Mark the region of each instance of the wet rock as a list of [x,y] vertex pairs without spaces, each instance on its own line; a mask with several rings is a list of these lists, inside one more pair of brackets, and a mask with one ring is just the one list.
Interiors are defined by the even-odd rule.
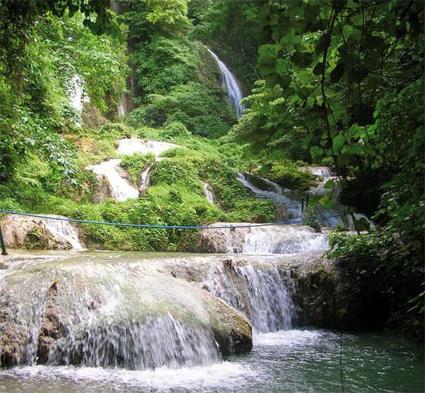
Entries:
[[[32,217],[13,215],[8,215],[1,223],[6,244],[8,248],[45,249],[57,249],[61,250],[76,249],[84,248],[79,239],[77,229],[71,223],[57,220],[50,220],[36,217]],[[51,216],[54,217],[61,217],[59,216]]]
[[72,258],[30,263],[8,273],[1,283],[0,294],[2,309],[0,324],[0,335],[2,367],[19,364],[80,365],[99,367],[122,367],[133,369],[203,365],[219,360],[221,356],[249,351],[252,346],[252,328],[246,317],[196,285],[160,272],[153,263],[133,264],[122,261],[103,260],[101,255],[87,263],[85,256],[79,255]]
[[96,186],[93,191],[93,202],[95,203],[99,203],[103,202],[108,199],[112,198],[111,189],[110,183],[105,175],[97,175],[96,177],[98,181]]
[[37,363],[42,364],[47,364],[50,349],[54,342],[61,337],[61,325],[58,314],[59,314],[56,300],[58,293],[58,285],[56,281],[50,286],[48,293],[48,298],[39,333],[38,338]]

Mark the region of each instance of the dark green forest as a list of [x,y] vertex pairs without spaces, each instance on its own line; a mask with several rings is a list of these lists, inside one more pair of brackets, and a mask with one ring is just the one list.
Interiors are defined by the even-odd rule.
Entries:
[[[320,231],[317,208],[333,206],[336,197],[348,210],[361,212],[374,222],[373,228],[358,221],[355,235],[338,228],[331,233],[329,257],[346,267],[361,296],[383,306],[374,323],[418,337],[423,334],[424,302],[424,4],[415,0],[114,0],[0,0],[0,209],[59,215],[80,219],[173,225],[198,225],[222,221],[263,223],[275,220],[276,208],[269,200],[256,198],[234,178],[241,171],[260,176],[302,195],[316,180],[302,168],[306,166],[332,166],[337,178],[325,184],[330,190],[338,185],[340,192],[310,199],[305,220]],[[166,159],[156,162],[152,156],[137,154],[124,158],[122,164],[135,184],[146,166],[153,165],[150,187],[141,198],[120,202],[109,199],[96,201],[99,181],[88,167],[115,156],[116,140],[127,137],[159,140],[186,147],[165,152]],[[87,224],[81,226],[88,245],[111,250],[189,251],[199,233],[95,226]],[[220,80],[220,71],[206,48],[212,49],[235,74],[243,91],[244,115],[238,120],[228,104]],[[80,114],[70,103],[70,93],[78,80],[87,98]],[[205,200],[202,185],[206,182],[213,187],[218,201],[214,206]],[[35,248],[42,239],[35,233],[27,248]]]

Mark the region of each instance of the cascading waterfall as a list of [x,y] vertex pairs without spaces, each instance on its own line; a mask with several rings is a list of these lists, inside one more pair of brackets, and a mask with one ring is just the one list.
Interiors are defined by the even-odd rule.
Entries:
[[[298,199],[294,198],[289,191],[285,191],[277,184],[267,179],[241,173],[238,173],[237,180],[242,184],[249,189],[256,195],[261,198],[267,198],[272,200],[276,204],[279,216],[278,219],[280,221],[288,218],[297,219],[302,216],[302,202]],[[252,182],[255,179],[262,183],[267,189],[260,188]]]
[[239,119],[243,116],[244,108],[241,102],[243,95],[234,75],[222,61],[218,57],[214,52],[207,48],[208,51],[218,64],[222,78],[222,84],[227,93],[229,101],[231,105],[235,112],[237,118]]
[[112,159],[103,162],[97,165],[89,167],[96,175],[100,176],[104,176],[107,180],[111,194],[113,198],[119,201],[125,201],[129,199],[137,199],[139,196],[139,190],[132,186],[126,179],[122,177],[119,171],[120,159]]
[[151,171],[154,165],[153,163],[149,165],[141,172],[140,179],[139,191],[143,194],[148,188],[150,184],[150,177]]
[[248,254],[287,254],[315,252],[325,251],[328,246],[328,238],[327,234],[315,232],[311,228],[303,226],[287,225],[282,226],[273,226],[253,227],[245,236],[242,252]]
[[181,147],[181,146],[174,144],[166,142],[157,141],[149,140],[144,140],[137,138],[125,138],[118,141],[117,153],[122,156],[126,155],[139,154],[152,154],[156,157],[159,157],[163,153],[168,150]]
[[[249,223],[215,223],[201,233],[200,247],[200,251],[209,250],[209,252],[226,253],[239,253],[259,255],[270,254],[280,254],[309,253],[324,252],[328,247],[328,237],[326,233],[318,232],[307,226],[297,225],[275,225],[271,224],[256,226],[249,226]],[[223,228],[223,226],[227,227],[234,226],[240,226],[233,229]]]
[[76,125],[81,126],[81,118],[83,110],[84,103],[90,102],[90,98],[85,94],[84,87],[84,83],[79,75],[74,75],[70,81],[68,90],[70,106],[72,107],[75,112],[77,116]]
[[[230,332],[243,328],[248,335],[249,326],[246,320],[232,309],[202,290],[145,266],[130,266],[124,263],[91,260],[87,262],[84,257],[56,262],[45,262],[27,266],[7,274],[1,279],[0,310],[0,366],[29,364],[68,365],[95,367],[120,367],[139,370],[166,366],[172,368],[187,366],[207,365],[219,360],[223,350],[231,354],[237,344],[233,340]],[[235,321],[228,329],[222,327],[228,317]],[[10,350],[10,337],[14,337],[13,341],[14,349]],[[220,311],[219,315],[211,314]]]
[[211,268],[207,278],[203,283],[204,288],[230,305],[247,315],[253,325],[256,332],[263,333],[291,329],[292,325],[292,319],[294,315],[294,307],[288,287],[291,283],[289,277],[282,277],[277,268],[272,265],[266,265],[260,266],[249,264],[240,266],[227,262]]
[[8,215],[1,222],[4,233],[4,238],[7,245],[12,248],[20,248],[25,247],[28,240],[28,235],[34,230],[38,231],[46,247],[54,249],[61,249],[84,250],[84,246],[80,240],[77,228],[63,216],[53,215],[48,215],[53,219],[15,215]]
[[70,224],[69,222],[60,220],[55,220],[43,219],[43,224],[57,240],[69,243],[71,247],[71,249],[76,250],[85,250],[79,238],[79,235],[75,227]]
[[[149,186],[150,178],[150,174],[153,164],[149,165],[141,174],[140,183],[137,188],[130,184],[125,175],[124,170],[120,167],[121,159],[111,159],[89,167],[87,169],[91,170],[100,177],[104,177],[107,181],[108,188],[113,199],[120,201],[125,201],[129,199],[137,199],[141,193],[143,194]],[[117,154],[121,156],[125,156],[135,154],[152,154],[158,162],[161,158],[160,155],[166,151],[180,146],[171,143],[149,140],[142,140],[138,138],[125,138],[118,141]]]
[[219,360],[219,354],[216,347],[210,344],[215,342],[212,333],[205,330],[195,328],[176,320],[170,315],[159,317],[147,317],[144,321],[125,324],[105,324],[94,329],[88,328],[81,329],[78,336],[69,335],[66,339],[58,341],[49,354],[48,364],[55,365],[82,365],[96,367],[120,367],[132,370],[140,370],[166,366],[172,368],[187,366],[196,366],[209,364]]

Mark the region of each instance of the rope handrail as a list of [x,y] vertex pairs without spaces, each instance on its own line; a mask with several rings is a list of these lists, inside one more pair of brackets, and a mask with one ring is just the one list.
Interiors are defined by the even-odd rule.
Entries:
[[[14,210],[0,209],[0,214],[25,216],[51,220],[71,222],[81,224],[88,224],[105,225],[125,227],[152,229],[228,229],[247,228],[294,224],[301,224],[306,221],[304,218],[291,220],[287,220],[275,223],[267,223],[232,225],[176,225],[154,224],[140,224],[117,222],[109,221],[91,220],[77,219],[73,218],[32,213],[15,211]],[[343,216],[341,213],[328,216],[318,216],[318,218],[323,219],[334,218]]]

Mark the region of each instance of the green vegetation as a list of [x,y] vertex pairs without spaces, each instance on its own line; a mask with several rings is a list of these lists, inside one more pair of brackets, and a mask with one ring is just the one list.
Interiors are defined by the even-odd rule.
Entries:
[[[340,192],[312,198],[307,209],[308,222],[319,230],[316,205],[327,209],[335,203],[334,195],[339,194],[339,202],[358,209],[374,219],[376,230],[357,236],[334,235],[330,255],[348,266],[352,277],[369,277],[362,285],[365,294],[387,299],[385,312],[407,330],[417,332],[423,327],[423,284],[424,176],[423,35],[424,11],[421,2],[396,0],[382,1],[369,0],[311,1],[249,0],[242,2],[223,0],[119,0],[119,16],[108,8],[109,1],[0,1],[0,208],[61,214],[77,218],[144,223],[190,225],[220,221],[272,221],[277,213],[271,202],[254,198],[234,177],[241,170],[273,180],[282,186],[303,193],[316,181],[303,167],[310,165],[328,165],[334,167],[340,180]],[[116,141],[127,136],[173,142],[185,147],[167,151],[159,162],[151,156],[136,155],[123,158],[122,165],[134,185],[138,184],[141,172],[151,165],[151,187],[138,199],[121,203],[99,197],[99,180],[87,167],[116,156]],[[87,242],[98,247],[131,250],[191,250],[196,242],[197,232],[158,229],[140,230],[88,225],[83,227]],[[239,123],[226,103],[218,68],[204,44],[216,51],[244,84],[246,111]],[[82,79],[84,92],[90,99],[80,114],[70,104],[69,93],[76,75]],[[124,95],[131,111],[121,121],[116,114]],[[211,205],[204,196],[203,183],[210,184],[218,202]]]

